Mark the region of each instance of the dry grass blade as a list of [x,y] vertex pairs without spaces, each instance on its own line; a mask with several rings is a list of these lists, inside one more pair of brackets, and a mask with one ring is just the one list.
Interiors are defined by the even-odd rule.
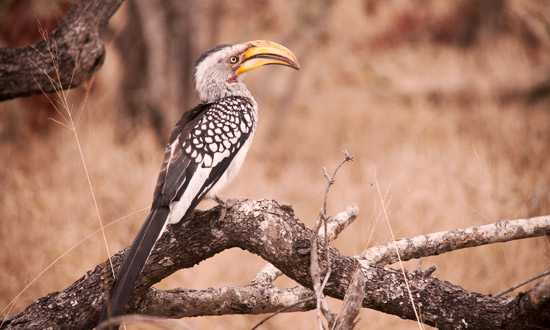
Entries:
[[136,315],[126,315],[115,317],[105,321],[98,325],[95,329],[97,330],[106,329],[108,326],[120,324],[121,322],[128,323],[137,323],[146,324],[153,327],[153,328],[170,330],[173,329],[192,329],[184,324],[183,325],[181,320],[174,320],[163,318],[148,316],[140,315],[134,314]]
[[[56,264],[61,260],[67,256],[73,251],[84,243],[92,238],[101,231],[101,228],[94,231],[83,238],[68,249],[60,255],[55,258],[30,281],[14,296],[6,306],[4,306],[0,312],[3,316],[0,324],[0,328],[6,320],[12,309],[15,305],[18,299],[35,283],[49,270]],[[103,227],[106,228],[112,226],[124,220],[128,219],[132,216],[145,211],[149,209],[147,207],[129,213],[125,215],[115,219],[111,221]]]
[[[80,159],[89,188],[96,215],[100,226],[105,249],[109,262],[113,278],[115,278],[114,269],[111,258],[109,244],[105,232],[102,217],[89,170],[85,158],[84,153],[78,132],[74,121],[70,103],[68,99],[68,92],[63,88],[60,70],[57,58],[56,47],[52,47],[48,42],[47,35],[43,29],[40,32],[44,41],[47,42],[47,47],[49,55],[54,67],[55,73],[55,80],[46,73],[47,78],[49,79],[52,85],[57,92],[56,95],[61,104],[62,111],[58,111],[65,114],[64,118],[69,122],[65,125],[72,131],[76,143]],[[83,110],[87,103],[88,97],[91,90],[91,84],[89,84],[85,91],[85,96],[81,110]],[[75,74],[79,64],[79,58],[74,59],[76,63],[70,77],[69,85],[71,85]]]
[[550,275],[550,271],[547,271],[540,274],[538,274],[530,278],[515,285],[510,288],[496,294],[495,296],[498,297],[502,296],[511,292],[521,287],[539,279],[547,276]]
[[381,205],[383,212],[384,218],[388,228],[388,230],[391,235],[392,240],[394,244],[395,251],[398,257],[400,267],[403,275],[407,290],[411,303],[417,322],[419,329],[424,329],[423,323],[422,323],[416,306],[414,300],[406,274],[403,263],[400,256],[398,247],[395,243],[396,239],[390,222],[389,217],[379,185],[378,180],[375,174],[375,185],[377,192]]
[[[333,319],[332,315],[328,309],[325,298],[324,299],[323,289],[324,285],[322,285],[321,280],[321,269],[319,263],[318,238],[317,234],[312,237],[311,245],[310,272],[312,280],[313,286],[313,290],[315,294],[316,300],[316,312],[317,322],[319,326],[319,329],[325,329],[322,319],[323,314],[328,323],[330,328],[332,324]],[[330,270],[327,270],[326,275],[330,274]],[[324,278],[328,280],[328,275]]]
[[251,330],[253,330],[257,329],[266,322],[271,319],[277,315],[285,312],[301,304],[311,300],[316,298],[315,297],[311,297],[309,298],[303,299],[297,302],[296,303],[281,309],[278,311],[270,315],[263,319],[252,327]]

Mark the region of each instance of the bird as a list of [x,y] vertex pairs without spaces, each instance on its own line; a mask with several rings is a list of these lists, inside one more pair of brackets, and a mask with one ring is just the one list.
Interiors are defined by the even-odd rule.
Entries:
[[198,105],[183,114],[173,130],[165,149],[163,162],[158,177],[149,213],[126,255],[118,272],[100,320],[104,321],[110,318],[124,314],[139,276],[155,244],[165,230],[167,225],[182,222],[204,197],[208,197],[223,203],[218,197],[217,193],[235,178],[251,145],[257,125],[258,117],[258,104],[242,80],[243,74],[267,65],[280,65],[299,70],[300,66],[294,53],[281,44],[267,40],[254,40],[242,43],[219,45],[203,53],[195,63],[194,71],[195,87],[200,101]]

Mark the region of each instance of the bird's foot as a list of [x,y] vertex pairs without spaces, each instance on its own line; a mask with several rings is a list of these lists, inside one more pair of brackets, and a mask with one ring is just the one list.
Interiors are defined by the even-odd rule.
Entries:
[[220,207],[220,215],[218,219],[218,221],[223,221],[227,213],[228,209],[235,205],[236,201],[234,200],[229,199],[225,200],[221,199],[219,196],[215,195],[214,196],[210,198],[217,203]]
[[225,205],[225,201],[218,196],[216,195],[214,195],[214,196],[210,198],[214,201],[219,205]]

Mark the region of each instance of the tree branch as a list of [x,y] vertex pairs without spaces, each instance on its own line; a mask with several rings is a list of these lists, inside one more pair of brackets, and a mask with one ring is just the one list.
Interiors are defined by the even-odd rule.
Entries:
[[344,300],[344,305],[338,316],[334,329],[341,330],[352,330],[358,322],[357,317],[359,314],[365,294],[364,289],[366,284],[365,279],[359,266],[354,274],[353,279],[347,290]]
[[391,242],[385,245],[377,246],[368,249],[361,254],[360,259],[371,265],[385,265],[397,262],[398,258],[395,249],[395,245],[398,248],[402,261],[418,258],[437,255],[455,250],[472,247],[533,237],[546,235],[550,234],[550,216],[543,216],[533,218],[513,220],[502,220],[492,224],[470,227],[463,229],[457,229],[416,236],[411,238],[407,238]]
[[78,86],[91,77],[93,73],[99,69],[103,62],[105,54],[104,45],[100,35],[111,17],[120,6],[123,0],[83,0],[72,7],[49,37],[26,47],[16,48],[0,48],[0,101],[41,93],[49,93]]
[[149,289],[137,313],[172,318],[212,315],[247,314],[254,314],[275,313],[282,309],[288,312],[306,311],[315,308],[315,299],[312,291],[302,287],[297,287],[286,289],[278,288],[271,286],[266,288],[258,285],[251,285],[243,287],[212,288],[201,290],[179,289],[163,291],[164,290]]
[[[352,206],[337,214],[327,222],[327,236],[329,241],[335,240],[341,232],[351,224],[357,218],[358,210],[357,206]],[[260,284],[265,286],[269,285],[284,273],[271,264],[266,264],[257,274],[252,283],[255,284]],[[324,239],[324,231],[320,231],[319,236]]]
[[[238,296],[245,289],[212,289],[197,291],[189,290],[155,291],[150,287],[179,269],[188,268],[226,249],[237,247],[258,255],[278,268],[286,275],[308,289],[312,288],[309,266],[312,232],[296,219],[291,208],[269,200],[255,201],[246,200],[237,203],[228,210],[224,219],[219,221],[219,209],[195,213],[180,225],[170,226],[157,244],[144,269],[128,311],[175,317],[212,314],[216,309],[246,314],[273,311],[279,307],[288,306],[297,302],[296,295],[302,293],[303,288],[283,289],[266,289],[260,285],[251,295]],[[470,329],[502,328],[519,329],[546,325],[542,315],[550,315],[550,305],[538,304],[536,310],[524,308],[525,295],[520,295],[515,298],[497,297],[467,291],[455,285],[427,276],[421,272],[407,272],[406,274],[423,322],[444,329],[462,327]],[[96,325],[108,291],[113,283],[107,262],[97,266],[62,292],[55,292],[37,300],[23,311],[7,320],[0,329],[41,329],[51,327],[55,329],[67,328],[90,329]],[[415,319],[413,309],[410,304],[402,274],[395,270],[366,265],[360,268],[366,281],[363,306],[408,319]],[[336,249],[321,244],[319,253],[323,254],[328,249],[332,272],[324,291],[328,295],[339,299],[343,298],[359,262],[354,258],[341,255]],[[214,297],[208,305],[194,305],[193,293],[205,293],[209,291]],[[126,251],[122,251],[112,257],[115,268],[119,267]],[[287,302],[267,300],[263,297],[290,297]],[[313,307],[307,304],[315,302],[306,299],[305,307],[298,305],[296,309]],[[547,229],[536,231],[542,235],[548,233]]]

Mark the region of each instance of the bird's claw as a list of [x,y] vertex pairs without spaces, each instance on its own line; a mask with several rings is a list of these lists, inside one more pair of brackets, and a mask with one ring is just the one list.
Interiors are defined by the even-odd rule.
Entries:
[[212,200],[214,200],[217,204],[221,205],[225,205],[225,201],[218,196],[216,195],[215,194],[212,198]]
[[235,201],[230,199],[226,200],[221,199],[221,198],[216,195],[215,194],[212,198],[220,207],[220,215],[218,219],[218,221],[223,221],[227,213],[227,210],[232,207],[235,203]]

